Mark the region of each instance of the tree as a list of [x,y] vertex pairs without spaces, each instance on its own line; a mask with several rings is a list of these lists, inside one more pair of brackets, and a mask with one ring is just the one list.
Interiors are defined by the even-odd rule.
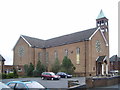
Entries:
[[38,72],[39,74],[38,70],[33,70],[33,75],[34,77],[38,77],[39,76]]
[[18,76],[17,72],[15,68],[13,68],[13,72],[14,78],[17,78]]
[[41,74],[41,68],[40,70],[41,66],[41,63],[39,59],[36,66],[36,70],[38,71],[38,74]]
[[60,64],[58,59],[57,57],[53,65],[52,66],[52,70],[54,73],[58,73],[56,72],[60,71]]
[[31,62],[28,68],[27,75],[28,76],[32,76],[33,74],[34,66]]
[[70,59],[66,56],[65,56],[62,62],[61,69],[61,71],[71,74],[74,72],[75,68]]
[[41,65],[41,70],[40,68],[41,73],[45,71],[46,71],[46,66],[42,64]]
[[27,76],[28,66],[26,63],[24,66],[25,75]]
[[42,72],[44,72],[46,69],[44,65],[42,64],[41,63],[39,59],[36,66],[36,70],[33,71],[34,76],[40,76]]

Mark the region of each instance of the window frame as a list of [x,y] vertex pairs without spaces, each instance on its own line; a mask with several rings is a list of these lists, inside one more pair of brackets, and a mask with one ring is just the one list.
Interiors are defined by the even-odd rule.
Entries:
[[49,61],[49,52],[46,52],[46,63],[50,62]]
[[68,56],[68,49],[65,49],[65,56],[69,57]]
[[38,55],[38,60],[41,60],[42,62],[42,52],[39,52]]
[[54,54],[55,61],[58,57],[58,53],[55,49]]
[[76,49],[76,64],[80,64],[80,48],[78,46]]

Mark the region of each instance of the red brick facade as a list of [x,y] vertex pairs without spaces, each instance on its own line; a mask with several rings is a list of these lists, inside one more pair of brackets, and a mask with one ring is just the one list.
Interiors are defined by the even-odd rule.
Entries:
[[120,70],[120,57],[119,57],[116,55],[115,55],[111,57],[110,60],[110,70]]
[[[43,48],[42,47],[38,47],[37,45],[33,47],[31,41],[33,38],[25,36],[20,36],[20,37],[16,44],[14,48],[14,60],[13,65],[17,66],[19,65],[23,65],[32,63],[36,66],[39,57],[43,64],[46,64],[48,67],[48,71],[52,70],[51,69],[51,67],[55,60],[56,54],[61,64],[66,52],[68,55],[68,59],[69,57],[76,68],[75,73],[80,76],[88,76],[90,75],[95,76],[97,73],[97,68],[96,63],[99,57],[102,56],[106,56],[105,60],[103,60],[100,63],[101,66],[106,61],[109,68],[109,35],[108,26],[106,31],[106,26],[102,26],[105,25],[106,21],[108,21],[108,19],[104,17],[104,18],[96,20],[96,23],[101,25],[97,25],[97,27],[92,30],[92,29],[85,31],[84,32],[84,34],[86,35],[90,35],[86,32],[93,32],[89,37],[86,36],[87,38],[87,39],[80,40],[69,42],[71,43],[65,42],[65,40],[71,41],[70,40],[74,39],[73,35],[77,38],[75,35],[76,35],[80,34],[80,36],[82,37],[80,38],[86,37],[83,35],[81,35],[83,32],[79,32],[74,34],[67,35],[60,37],[44,41],[47,43],[47,46]],[[56,42],[59,43],[57,40],[61,41],[61,38],[65,39],[64,42],[62,45],[56,45]],[[103,24],[97,22],[99,21],[97,20],[104,20]],[[77,54],[77,49],[80,49],[79,54]],[[102,69],[106,67],[105,66],[103,67],[100,66],[102,71]],[[39,40],[34,38],[35,42]],[[71,35],[71,38],[66,38],[70,36]],[[42,40],[39,41],[42,42]],[[105,69],[106,71],[107,69],[107,68]],[[94,32],[93,31],[94,29]]]

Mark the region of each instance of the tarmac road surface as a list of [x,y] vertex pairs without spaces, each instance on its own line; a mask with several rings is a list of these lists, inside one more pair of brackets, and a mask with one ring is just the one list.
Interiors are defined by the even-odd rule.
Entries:
[[19,80],[17,81],[24,80],[30,80],[39,82],[41,84],[47,88],[68,88],[68,81],[71,80],[78,80],[80,85],[85,85],[85,77],[74,77],[72,78],[62,78],[59,80],[43,80],[40,78],[23,78],[9,79],[3,79],[2,82],[5,83],[9,82],[10,81],[16,81]]

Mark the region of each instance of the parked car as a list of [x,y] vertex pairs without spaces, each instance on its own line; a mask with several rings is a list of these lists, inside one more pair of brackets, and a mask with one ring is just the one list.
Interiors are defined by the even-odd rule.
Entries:
[[113,70],[109,72],[110,74],[114,75],[118,75],[119,71],[120,70]]
[[45,89],[45,87],[39,83],[35,81],[11,81],[6,84],[6,85],[15,90],[27,90],[34,89],[36,90],[39,89],[37,90],[41,89]]
[[10,87],[5,84],[1,82],[0,83],[0,90],[5,90],[3,89],[11,90]]
[[59,80],[61,78],[59,77],[61,76],[55,75],[55,73],[51,72],[43,72],[41,75],[41,77],[43,80],[46,79],[54,80],[55,79]]
[[64,72],[59,72],[55,75],[58,75],[62,78],[72,78],[72,75],[70,75]]

